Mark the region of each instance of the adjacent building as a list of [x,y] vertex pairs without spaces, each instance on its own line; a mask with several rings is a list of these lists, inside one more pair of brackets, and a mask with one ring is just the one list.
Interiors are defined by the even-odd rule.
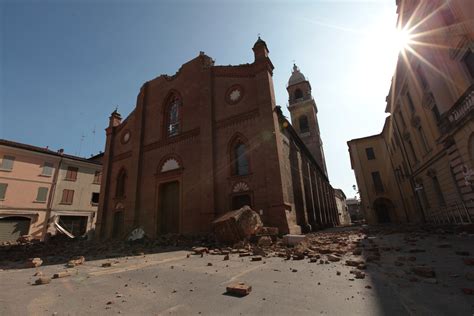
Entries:
[[327,175],[316,113],[316,105],[311,94],[311,85],[295,66],[288,84],[289,101],[292,125],[284,116],[280,107],[276,105],[272,78],[273,66],[266,43],[259,38],[253,47],[255,59],[253,63],[234,66],[217,66],[211,58],[203,53],[183,65],[174,76],[162,75],[145,83],[139,92],[135,109],[124,120],[115,110],[110,117],[104,156],[103,184],[101,188],[97,225],[102,238],[121,238],[135,228],[141,227],[150,238],[167,233],[196,233],[209,231],[213,220],[228,211],[248,205],[260,213],[265,225],[276,227],[283,233],[299,233],[314,230],[320,227],[336,225],[338,221],[333,189]]
[[352,140],[348,142],[351,161],[360,191],[362,208],[368,223],[399,222],[420,222],[471,223],[474,217],[474,26],[474,2],[461,0],[439,1],[417,1],[401,0],[396,2],[398,7],[398,26],[409,30],[413,37],[412,43],[400,55],[387,99],[386,111],[389,115],[380,134]]
[[91,160],[65,154],[61,150],[57,152],[48,149],[0,139],[0,241],[14,240],[23,235],[29,235],[34,239],[44,240],[48,234],[55,234],[58,229],[72,236],[81,236],[94,228],[98,204],[98,195],[100,191],[101,165],[101,155]]
[[346,197],[344,193],[341,189],[335,189],[335,193],[336,205],[338,213],[338,217],[339,225],[343,226],[347,226],[351,224],[351,219],[350,215],[348,211],[348,207],[346,201]]

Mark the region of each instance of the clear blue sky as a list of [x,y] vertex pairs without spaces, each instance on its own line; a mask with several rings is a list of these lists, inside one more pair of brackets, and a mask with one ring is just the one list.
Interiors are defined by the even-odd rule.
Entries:
[[348,196],[354,196],[352,186],[355,182],[346,143],[350,139],[379,133],[383,125],[385,102],[396,60],[389,33],[395,29],[396,15],[395,0],[351,1],[300,1],[296,0],[280,1],[118,1],[100,0],[48,1],[0,0],[0,137],[56,150],[63,147],[67,153],[89,156],[104,149],[105,133],[109,115],[117,104],[123,116],[127,116],[133,108],[140,85],[161,74],[174,74],[181,65],[203,51],[219,64],[239,64],[253,61],[252,47],[259,32],[268,45],[271,59],[275,67],[274,80],[277,103],[285,107],[287,103],[286,85],[294,60],[311,83],[319,111],[319,118],[330,179],[333,186],[342,188]]

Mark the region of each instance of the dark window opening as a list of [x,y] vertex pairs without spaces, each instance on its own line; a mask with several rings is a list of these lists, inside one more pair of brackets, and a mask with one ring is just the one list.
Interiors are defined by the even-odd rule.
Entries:
[[122,169],[119,173],[116,183],[116,192],[115,196],[118,197],[125,197],[125,192],[126,182],[127,176],[125,170]]
[[369,160],[375,160],[375,156],[374,149],[371,147],[367,148],[366,149],[366,153],[368,161]]
[[300,131],[301,133],[305,133],[309,132],[309,126],[308,119],[306,115],[303,115],[299,117],[299,123]]
[[86,232],[88,217],[86,216],[60,216],[59,219],[59,225],[60,225],[70,233],[76,237],[84,235]]
[[178,97],[173,97],[170,102],[167,109],[166,118],[167,119],[166,124],[168,137],[177,136],[180,132],[180,121],[181,101]]
[[296,100],[301,98],[303,97],[303,93],[301,89],[296,89],[294,93],[294,97]]
[[474,55],[472,51],[470,51],[464,56],[463,60],[472,79],[474,79]]
[[372,177],[373,183],[376,193],[383,193],[384,191],[384,187],[381,178],[380,173],[377,171],[371,173]]
[[94,205],[97,205],[99,202],[99,193],[97,192],[93,192],[92,195],[91,199],[91,203]]

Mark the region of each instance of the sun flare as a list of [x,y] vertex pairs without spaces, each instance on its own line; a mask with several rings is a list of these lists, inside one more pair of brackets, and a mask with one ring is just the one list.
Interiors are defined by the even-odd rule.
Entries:
[[413,35],[411,34],[409,30],[405,29],[398,29],[394,32],[393,37],[393,39],[395,48],[400,52],[410,47],[410,45],[412,42]]

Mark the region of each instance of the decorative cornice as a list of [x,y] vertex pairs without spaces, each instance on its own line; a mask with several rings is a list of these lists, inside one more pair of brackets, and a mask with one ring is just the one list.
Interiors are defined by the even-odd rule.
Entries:
[[243,122],[254,118],[259,116],[259,109],[255,109],[250,111],[233,116],[230,117],[216,122],[216,128],[218,129],[223,128]]
[[199,127],[186,132],[185,132],[173,137],[163,139],[146,145],[143,148],[144,151],[147,151],[166,146],[170,144],[181,142],[195,137],[199,135],[200,133],[200,129]]
[[112,161],[115,162],[128,158],[132,156],[132,151],[129,151],[125,152],[121,154],[117,155],[112,158]]

